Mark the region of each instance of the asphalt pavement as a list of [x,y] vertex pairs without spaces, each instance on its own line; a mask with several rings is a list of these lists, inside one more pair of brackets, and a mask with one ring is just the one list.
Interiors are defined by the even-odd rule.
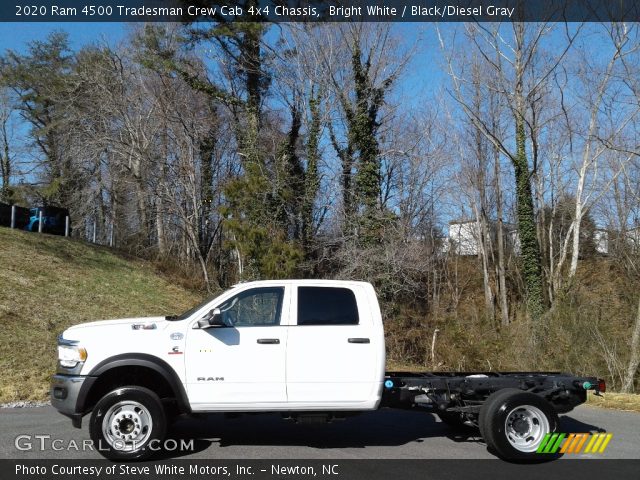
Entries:
[[[337,460],[358,459],[486,459],[495,458],[480,438],[453,429],[442,423],[432,415],[423,412],[383,409],[328,424],[312,425],[297,424],[283,420],[278,414],[258,414],[229,418],[219,414],[180,419],[171,427],[169,438],[176,441],[167,445],[172,450],[161,453],[163,458],[202,459],[333,459]],[[94,450],[82,448],[84,440],[89,440],[88,417],[84,417],[83,428],[79,430],[72,427],[71,421],[49,406],[29,408],[0,408],[0,459],[100,459],[100,454]],[[569,414],[561,416],[560,431],[569,433],[588,432],[608,432],[614,434],[604,454],[564,455],[564,459],[579,458],[640,459],[640,413],[616,411],[587,406],[581,406]],[[192,447],[185,451],[175,450],[182,440],[187,444],[192,439]]]

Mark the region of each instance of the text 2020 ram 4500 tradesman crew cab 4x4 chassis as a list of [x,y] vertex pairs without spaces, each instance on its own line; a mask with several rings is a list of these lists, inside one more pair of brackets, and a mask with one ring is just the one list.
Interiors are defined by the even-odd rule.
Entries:
[[369,283],[349,281],[284,280],[242,283],[178,316],[113,320],[80,324],[67,329],[60,337],[58,370],[52,381],[51,400],[55,408],[72,419],[75,426],[80,428],[82,416],[90,412],[90,436],[105,457],[122,460],[141,459],[151,454],[149,443],[162,441],[171,415],[210,412],[282,412],[285,416],[299,420],[324,416],[328,420],[358,412],[382,408],[423,409],[436,414],[449,425],[477,427],[485,441],[498,455],[510,459],[532,459],[545,434],[557,428],[559,413],[566,413],[586,400],[587,390],[605,391],[604,381],[555,372],[498,372],[426,373],[386,372],[383,324],[375,291]]

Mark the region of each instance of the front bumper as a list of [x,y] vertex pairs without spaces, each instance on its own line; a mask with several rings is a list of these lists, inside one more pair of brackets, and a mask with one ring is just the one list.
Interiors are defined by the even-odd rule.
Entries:
[[82,417],[86,412],[84,410],[84,401],[89,388],[96,378],[88,376],[79,376],[71,375],[57,374],[52,377],[51,385],[50,398],[52,406],[61,413],[71,418],[75,428],[80,428]]

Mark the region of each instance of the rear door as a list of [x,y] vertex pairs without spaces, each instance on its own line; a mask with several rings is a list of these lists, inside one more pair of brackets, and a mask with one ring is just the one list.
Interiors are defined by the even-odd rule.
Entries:
[[289,329],[287,356],[287,391],[289,404],[304,404],[324,408],[353,406],[376,397],[380,381],[377,377],[377,349],[381,339],[375,338],[371,310],[367,304],[366,290],[357,285],[351,287],[299,286],[295,288],[292,305],[292,313],[295,317]]

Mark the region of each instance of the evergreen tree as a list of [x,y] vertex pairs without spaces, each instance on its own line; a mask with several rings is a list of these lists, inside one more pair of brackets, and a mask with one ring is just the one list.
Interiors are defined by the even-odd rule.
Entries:
[[0,60],[0,75],[1,83],[10,89],[17,98],[16,104],[22,116],[31,126],[31,135],[37,148],[43,155],[43,187],[39,193],[45,203],[67,206],[69,201],[69,195],[74,189],[75,176],[71,156],[65,154],[65,125],[67,117],[65,110],[72,98],[72,78],[75,61],[73,54],[69,49],[67,32],[53,32],[43,41],[37,40],[29,43],[26,54],[22,54],[9,49]]

